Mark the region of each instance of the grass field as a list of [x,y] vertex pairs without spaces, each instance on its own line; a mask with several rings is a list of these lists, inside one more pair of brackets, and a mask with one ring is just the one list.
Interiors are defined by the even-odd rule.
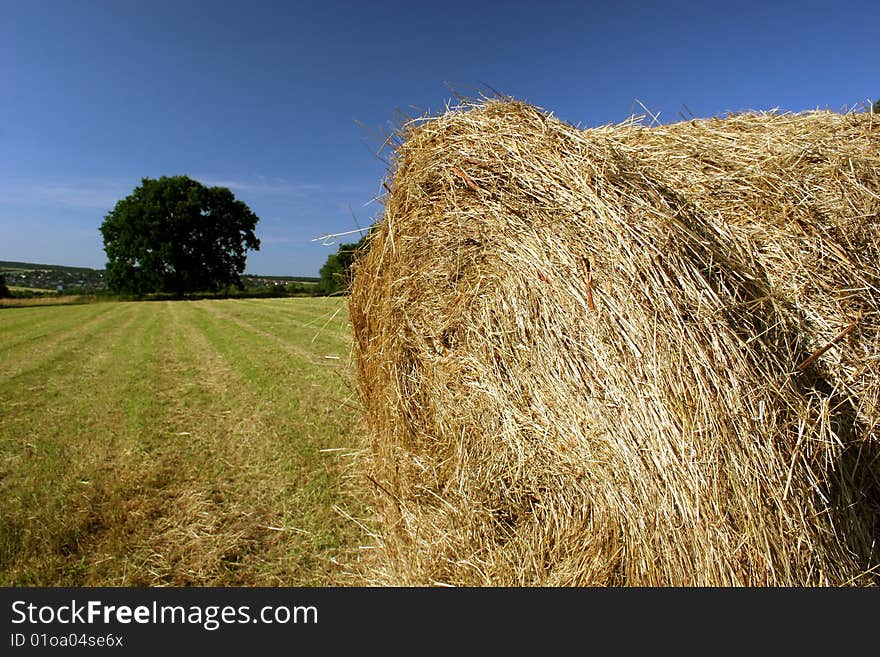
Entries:
[[346,583],[346,567],[363,537],[356,518],[364,513],[349,469],[357,448],[356,409],[350,388],[349,337],[344,301],[334,298],[118,303],[0,309],[0,584],[25,586],[144,585],[329,585]]
[[29,296],[17,298],[0,298],[0,309],[13,307],[18,308],[37,306],[48,306],[82,304],[97,302],[96,296],[88,296],[77,294],[66,295],[53,292],[48,292],[44,293],[26,288],[10,288],[13,292],[17,291],[27,291]]

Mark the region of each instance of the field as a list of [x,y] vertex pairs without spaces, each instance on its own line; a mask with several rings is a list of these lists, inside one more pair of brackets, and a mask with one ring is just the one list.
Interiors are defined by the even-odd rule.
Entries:
[[0,584],[17,586],[330,585],[346,583],[346,564],[363,540],[358,518],[363,512],[349,468],[357,453],[356,409],[350,385],[350,340],[344,302],[336,298],[107,303],[0,309]]

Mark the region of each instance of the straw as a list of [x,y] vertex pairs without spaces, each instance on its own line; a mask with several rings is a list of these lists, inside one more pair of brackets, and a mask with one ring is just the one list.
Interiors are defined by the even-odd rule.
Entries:
[[460,107],[402,128],[384,211],[356,268],[349,301],[361,404],[370,437],[369,480],[375,492],[381,537],[369,577],[376,584],[711,586],[876,584],[880,517],[880,119],[867,113],[746,114],[644,128],[637,121],[580,131],[525,103],[490,100]]

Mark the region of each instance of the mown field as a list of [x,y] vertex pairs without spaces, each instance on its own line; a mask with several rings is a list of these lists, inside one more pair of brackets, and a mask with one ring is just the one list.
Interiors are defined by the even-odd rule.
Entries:
[[364,513],[351,467],[357,452],[356,409],[351,388],[350,343],[344,302],[336,298],[107,303],[0,309],[0,584],[28,586],[284,585],[290,586],[343,584],[364,533],[356,519]]

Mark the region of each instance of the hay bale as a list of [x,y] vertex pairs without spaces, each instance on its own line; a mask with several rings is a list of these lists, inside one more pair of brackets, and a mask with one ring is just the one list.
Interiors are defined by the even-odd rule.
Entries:
[[580,131],[524,103],[491,100],[408,126],[396,154],[391,191],[367,252],[356,265],[350,300],[359,392],[371,438],[370,479],[375,483],[382,534],[374,582],[410,585],[834,585],[876,583],[880,526],[880,117],[869,114],[752,114],[648,128],[633,123]]

